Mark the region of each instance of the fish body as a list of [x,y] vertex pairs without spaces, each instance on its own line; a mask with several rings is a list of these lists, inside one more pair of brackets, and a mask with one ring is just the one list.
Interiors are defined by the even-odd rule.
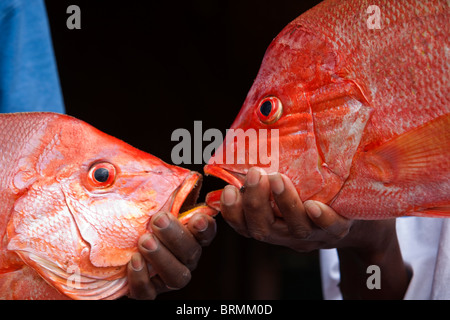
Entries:
[[[189,198],[190,205],[196,201],[201,183],[201,174],[168,164],[96,129],[84,122],[69,116],[51,113],[0,114],[0,299],[111,299],[119,297],[127,293],[126,265],[137,248],[138,238],[147,231],[147,225],[152,215],[161,210],[166,210],[178,217],[184,201]],[[200,209],[213,215],[213,210]],[[184,215],[183,222],[190,218]]]
[[[284,28],[267,49],[258,74],[231,129],[278,130],[277,141],[277,170],[269,168],[258,160],[251,163],[249,151],[238,154],[236,138],[228,136],[204,170],[206,174],[214,175],[240,188],[249,167],[256,165],[267,168],[268,173],[278,171],[287,175],[293,182],[302,200],[313,199],[327,203],[343,216],[353,219],[382,219],[408,215],[442,217],[450,214],[450,120],[449,116],[450,94],[449,28],[450,14],[448,1],[327,0],[301,15]],[[257,146],[270,146],[272,135],[258,136]],[[207,202],[217,206],[219,193],[209,193]],[[237,156],[229,163],[224,159],[225,151],[234,151]]]

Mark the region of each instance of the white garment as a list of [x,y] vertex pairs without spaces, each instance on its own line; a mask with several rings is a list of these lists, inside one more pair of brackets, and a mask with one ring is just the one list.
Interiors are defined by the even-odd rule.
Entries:
[[[450,299],[450,218],[433,218],[411,217],[397,218],[396,223],[397,233],[403,258],[405,262],[412,268],[413,275],[404,298],[413,300],[418,299]],[[336,249],[320,250],[322,286],[323,294],[325,299],[335,300],[343,298],[338,286],[340,279],[339,263]]]

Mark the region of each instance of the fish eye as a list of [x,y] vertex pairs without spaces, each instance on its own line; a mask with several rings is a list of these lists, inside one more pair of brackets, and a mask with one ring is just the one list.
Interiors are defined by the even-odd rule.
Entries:
[[260,109],[261,114],[266,117],[269,116],[270,113],[272,109],[272,102],[270,100],[266,100],[265,102],[261,104]]
[[109,173],[108,169],[104,168],[99,168],[94,171],[94,178],[97,182],[102,183],[106,182],[107,181],[109,177]]
[[100,163],[96,163],[93,165],[91,167],[88,174],[88,181],[93,187],[100,188],[105,188],[110,186],[114,183],[116,174],[116,170],[114,166],[110,163],[106,162],[102,162]]
[[273,96],[270,96],[263,98],[259,105],[257,111],[258,116],[261,121],[266,124],[271,124],[277,121],[281,117],[282,111],[282,103],[277,97]]

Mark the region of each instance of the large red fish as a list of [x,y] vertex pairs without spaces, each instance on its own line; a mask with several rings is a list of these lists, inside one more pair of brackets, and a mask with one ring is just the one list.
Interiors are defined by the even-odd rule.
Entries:
[[215,211],[205,206],[199,206],[182,213],[188,207],[195,203],[201,184],[201,174],[167,164],[158,159],[96,129],[84,122],[68,116],[49,113],[0,114],[0,299],[60,299],[66,297],[78,299],[110,299],[119,297],[127,293],[126,265],[137,248],[138,238],[147,231],[147,224],[153,214],[164,209],[186,222],[193,213],[201,211],[212,215]]
[[[286,175],[293,181],[302,200],[313,199],[328,203],[340,214],[353,219],[380,219],[406,215],[429,216],[448,216],[450,212],[450,151],[449,30],[450,13],[448,1],[403,0],[399,1],[375,0],[328,0],[307,11],[285,27],[269,46],[256,79],[231,129],[279,129],[279,137],[277,141],[279,148],[278,170]],[[213,157],[203,171],[240,187],[249,168],[253,165],[266,166],[260,161],[250,163],[248,150],[240,155],[236,150],[238,143],[228,134],[219,152],[234,151],[237,156],[231,163],[220,164],[223,158]],[[258,136],[258,146],[270,146],[274,142],[270,134]],[[219,193],[210,193],[207,200],[212,204],[218,200]]]

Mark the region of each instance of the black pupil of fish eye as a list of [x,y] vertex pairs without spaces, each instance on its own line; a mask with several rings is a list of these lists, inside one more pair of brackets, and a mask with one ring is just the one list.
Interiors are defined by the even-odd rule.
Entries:
[[267,117],[270,113],[272,109],[272,104],[270,100],[266,101],[260,106],[260,110],[261,114]]
[[99,182],[105,182],[108,180],[109,176],[109,170],[105,168],[99,168],[95,170],[94,175],[95,180]]

